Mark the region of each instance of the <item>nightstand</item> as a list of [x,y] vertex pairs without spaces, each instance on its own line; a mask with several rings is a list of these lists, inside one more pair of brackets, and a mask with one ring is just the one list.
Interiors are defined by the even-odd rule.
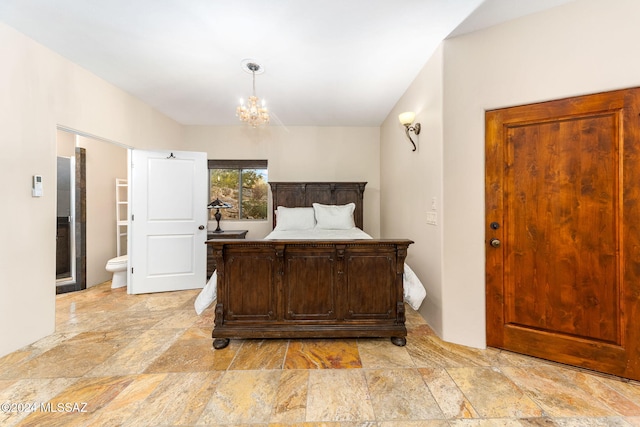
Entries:
[[[221,232],[207,232],[207,240],[220,239],[245,239],[248,230],[224,230]],[[215,260],[213,254],[213,250],[211,246],[207,244],[207,279],[209,279],[216,267]]]

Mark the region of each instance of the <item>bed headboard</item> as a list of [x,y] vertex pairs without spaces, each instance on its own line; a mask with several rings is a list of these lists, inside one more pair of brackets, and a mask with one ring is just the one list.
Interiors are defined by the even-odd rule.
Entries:
[[313,203],[318,203],[330,205],[340,205],[355,202],[354,220],[357,227],[363,230],[363,194],[367,182],[268,182],[271,188],[274,214],[273,215],[273,226],[275,229],[276,221],[275,211],[278,206],[291,207],[311,207]]

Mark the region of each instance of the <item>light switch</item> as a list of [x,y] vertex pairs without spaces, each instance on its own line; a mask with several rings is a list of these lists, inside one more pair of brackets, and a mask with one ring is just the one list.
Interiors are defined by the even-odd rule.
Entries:
[[436,197],[432,197],[431,202],[431,209],[432,211],[436,211],[437,209],[436,201]]
[[437,225],[437,213],[435,212],[427,212],[427,224],[433,225]]

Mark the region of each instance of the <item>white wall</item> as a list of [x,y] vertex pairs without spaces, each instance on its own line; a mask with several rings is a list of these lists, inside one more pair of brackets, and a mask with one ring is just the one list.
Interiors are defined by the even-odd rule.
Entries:
[[[640,58],[637,54],[636,42],[640,37],[640,26],[636,23],[640,13],[640,3],[636,0],[577,0],[566,5],[474,33],[445,41],[443,47],[443,153],[441,181],[443,185],[442,207],[443,227],[441,299],[435,297],[433,301],[442,313],[441,335],[445,340],[477,347],[485,347],[485,268],[484,149],[484,115],[487,110],[622,88],[640,86]],[[408,109],[416,96],[425,104],[430,96],[428,86],[438,86],[437,81],[427,85],[416,83],[419,96],[409,90],[397,104]],[[395,174],[403,173],[404,164],[383,170],[381,180],[386,183]],[[416,193],[423,191],[425,183],[406,181]],[[381,145],[383,149],[392,142],[383,128]],[[416,200],[410,204],[416,213],[423,210],[422,200]],[[397,111],[393,111],[384,126],[389,126]],[[409,224],[405,231],[416,233]],[[428,139],[421,135],[422,147]],[[388,191],[400,191],[399,186]]]
[[56,135],[56,142],[57,156],[70,158],[75,156],[75,134],[74,134],[60,130],[57,130]]
[[[53,332],[55,323],[55,242],[56,128],[58,124],[135,147],[176,148],[176,142],[182,140],[182,127],[134,98],[38,44],[4,24],[0,24],[0,44],[2,48],[2,66],[0,72],[0,178],[4,208],[0,210],[0,222],[4,225],[0,257],[0,310],[0,357]],[[39,173],[43,178],[44,197],[36,198],[31,197],[31,176]]]
[[[381,198],[382,238],[409,238],[415,242],[408,250],[407,264],[413,269],[425,286],[427,295],[419,311],[437,334],[442,335],[442,224],[444,220],[442,208],[443,203],[442,194],[442,88],[443,48],[439,47],[383,123],[381,130],[381,177],[382,187]],[[418,148],[413,152],[413,147],[406,137],[404,129],[397,116],[404,111],[412,111],[416,113],[415,123],[421,123],[421,133],[416,137],[412,136]],[[427,211],[436,213],[438,218],[436,226],[426,223]]]
[[[236,126],[218,127],[190,126],[185,129],[185,146],[187,150],[208,152],[208,159],[268,159],[269,181],[368,181],[364,194],[364,230],[374,237],[379,237],[380,231],[380,129],[376,127],[293,127],[273,126],[255,129],[240,125]],[[266,221],[221,221],[221,229],[249,229],[247,238],[258,239],[263,237],[271,231],[271,218]],[[215,220],[209,223],[209,230],[215,229]]]

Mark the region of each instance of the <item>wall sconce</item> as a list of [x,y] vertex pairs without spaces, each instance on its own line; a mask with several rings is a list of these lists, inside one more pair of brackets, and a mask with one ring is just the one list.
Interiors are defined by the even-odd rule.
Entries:
[[399,115],[399,120],[401,124],[405,126],[405,130],[407,137],[413,145],[413,150],[411,151],[416,151],[416,145],[409,133],[413,131],[416,136],[420,134],[421,127],[420,123],[413,124],[415,117],[415,112],[404,112]]

